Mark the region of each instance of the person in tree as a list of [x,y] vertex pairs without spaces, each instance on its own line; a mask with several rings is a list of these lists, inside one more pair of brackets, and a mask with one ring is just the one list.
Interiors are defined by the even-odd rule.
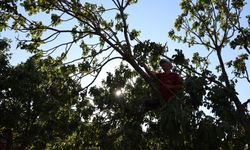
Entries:
[[[165,72],[159,73],[155,72],[150,70],[144,63],[139,62],[139,65],[144,68],[148,75],[153,78],[157,81],[159,86],[159,90],[163,99],[167,102],[174,96],[177,91],[181,89],[182,85],[182,80],[180,76],[177,73],[173,72],[172,71],[172,63],[167,59],[161,59],[159,64],[163,70]],[[158,107],[160,105],[160,101],[156,99],[152,100],[147,100],[145,101],[145,105],[154,108]]]

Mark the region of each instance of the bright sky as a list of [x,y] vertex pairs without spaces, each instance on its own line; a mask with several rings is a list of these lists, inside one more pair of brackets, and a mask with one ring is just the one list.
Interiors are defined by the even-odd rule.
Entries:
[[[182,49],[187,57],[191,57],[193,52],[200,50],[205,51],[205,47],[194,47],[190,48],[186,45],[172,41],[168,37],[168,33],[174,25],[174,21],[181,12],[179,5],[180,0],[138,0],[138,4],[134,5],[128,9],[129,17],[128,21],[130,29],[134,28],[140,30],[141,32],[140,40],[143,41],[149,39],[155,42],[165,44],[167,41],[170,51],[170,57],[174,49]],[[245,81],[240,81],[237,87],[240,97],[244,101],[250,98],[250,96],[248,93],[250,88],[250,84]],[[13,46],[11,52],[13,53],[11,61],[14,65],[23,61],[27,58],[28,54],[25,52],[20,50],[16,50]],[[14,44],[14,37],[18,35],[11,32],[0,33],[0,38],[6,37],[12,39]],[[87,0],[90,2],[104,3],[104,6],[110,6],[112,0]],[[228,48],[224,55],[229,60],[236,54]],[[106,67],[106,70],[102,72],[101,76],[104,77],[107,71],[112,71],[116,67],[115,64],[117,63],[113,63],[112,66]],[[243,13],[243,16],[250,12],[250,0],[247,0],[248,4],[245,8],[246,8]],[[211,56],[212,62],[216,62],[215,56]],[[248,66],[250,69],[250,64],[248,60]],[[100,82],[101,78],[97,81]],[[247,25],[246,22],[243,24]]]

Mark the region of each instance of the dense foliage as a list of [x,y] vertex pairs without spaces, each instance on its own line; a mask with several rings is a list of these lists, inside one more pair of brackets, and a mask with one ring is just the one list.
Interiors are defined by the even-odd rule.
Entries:
[[[0,7],[0,31],[9,30],[17,31],[21,35],[17,39],[19,48],[29,51],[33,55],[25,62],[13,67],[9,62],[9,54],[10,42],[3,38],[0,43],[0,138],[7,140],[7,149],[149,149],[247,149],[250,145],[250,120],[247,106],[250,100],[244,100],[240,99],[235,87],[240,79],[250,83],[247,65],[250,52],[249,26],[245,27],[240,25],[241,12],[245,7],[245,0],[183,0],[180,4],[183,13],[177,18],[173,29],[169,33],[169,37],[180,42],[186,43],[190,46],[203,45],[208,55],[204,57],[197,52],[190,58],[185,57],[185,50],[176,49],[174,55],[168,58],[175,62],[174,70],[183,76],[183,87],[169,103],[162,103],[162,108],[152,111],[145,111],[143,104],[146,99],[158,97],[159,92],[153,80],[139,67],[137,60],[142,60],[153,69],[159,71],[158,63],[160,56],[164,58],[167,47],[149,40],[142,43],[139,39],[139,31],[128,28],[126,9],[137,2],[133,0],[112,0],[115,8],[105,8],[104,6],[76,0],[69,1],[63,0],[10,0],[1,2]],[[101,86],[91,86],[98,76],[105,65],[116,59],[122,59],[121,63],[114,73],[108,73]],[[228,62],[224,62],[223,53],[225,46],[235,50],[240,50],[240,54]],[[212,53],[218,58],[217,73],[210,67],[209,58]],[[71,58],[71,51],[79,54],[77,58]],[[210,114],[204,113],[202,107],[212,110]],[[42,17],[50,17],[50,21],[38,19]],[[244,18],[250,24],[249,16]],[[230,68],[234,74],[229,75]],[[67,41],[61,39],[67,36]],[[121,91],[119,95],[114,92]],[[108,20],[105,16],[109,16]]]

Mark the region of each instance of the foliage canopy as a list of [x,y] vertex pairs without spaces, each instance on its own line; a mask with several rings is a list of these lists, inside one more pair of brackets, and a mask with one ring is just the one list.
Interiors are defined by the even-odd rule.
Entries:
[[[159,71],[158,63],[160,57],[165,57],[168,47],[148,40],[143,42],[139,40],[140,32],[136,29],[130,29],[127,20],[128,16],[126,9],[137,2],[136,0],[111,0],[114,8],[106,8],[102,5],[76,0],[69,1],[63,0],[9,0],[0,3],[0,31],[13,30],[23,35],[19,37],[17,46],[34,54],[26,62],[13,66],[9,64],[9,42],[4,39],[0,41],[0,114],[0,136],[7,140],[7,149],[148,149],[242,149],[250,147],[250,120],[247,106],[250,100],[241,100],[235,88],[239,79],[250,83],[247,65],[250,52],[249,26],[245,27],[241,26],[241,13],[247,3],[243,0],[182,0],[180,4],[182,12],[174,23],[174,28],[169,33],[169,37],[180,42],[186,43],[190,46],[202,45],[208,54],[205,58],[198,52],[193,54],[193,58],[186,58],[184,50],[176,49],[174,54],[169,58],[176,64],[174,70],[182,75],[184,83],[183,88],[169,103],[163,103],[159,110],[143,113],[143,103],[145,99],[157,97],[159,92],[153,80],[139,66],[137,61],[142,60],[153,69]],[[96,79],[105,65],[116,59],[122,59],[121,65],[112,73],[108,73],[101,87],[94,86],[90,87]],[[229,45],[231,49],[239,50],[240,54],[228,62],[225,62],[223,52]],[[218,58],[217,73],[211,69],[209,59],[212,53]],[[213,115],[205,114],[200,107],[205,107],[211,110]],[[90,82],[82,84],[81,80],[90,76],[94,76]],[[72,52],[79,53],[78,58],[71,59],[70,55]],[[124,89],[122,95],[116,96],[113,92]],[[49,17],[50,21],[41,19],[41,16]],[[250,23],[250,16],[244,18]],[[67,41],[61,40],[67,36]],[[229,75],[230,68],[233,74]]]

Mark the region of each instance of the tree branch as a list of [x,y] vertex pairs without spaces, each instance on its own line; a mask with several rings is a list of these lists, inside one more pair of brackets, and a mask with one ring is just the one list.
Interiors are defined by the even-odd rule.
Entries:
[[93,80],[86,86],[85,85],[84,89],[88,89],[88,87],[92,85],[95,81],[100,73],[103,67],[109,62],[115,59],[124,59],[121,57],[115,57],[111,58],[105,62],[103,62],[105,63],[101,65],[97,72],[97,74]]
[[250,99],[247,100],[247,101],[242,104],[242,106],[243,104],[246,108],[249,102],[250,104]]

